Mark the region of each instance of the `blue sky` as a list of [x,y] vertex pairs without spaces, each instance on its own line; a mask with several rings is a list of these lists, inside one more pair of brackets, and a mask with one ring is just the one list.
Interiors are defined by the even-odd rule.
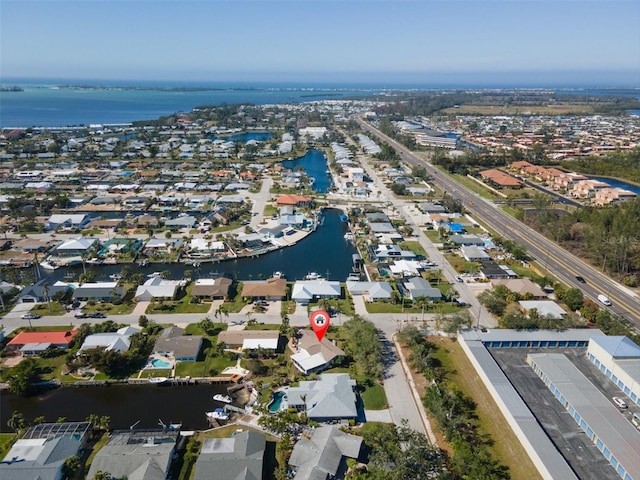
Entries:
[[0,0],[0,78],[122,79],[203,82],[293,82],[297,81],[414,84],[499,84],[546,85],[585,84],[640,86],[640,2],[596,0],[485,1],[375,0],[328,1],[298,0],[227,1],[167,0],[102,0],[62,1]]

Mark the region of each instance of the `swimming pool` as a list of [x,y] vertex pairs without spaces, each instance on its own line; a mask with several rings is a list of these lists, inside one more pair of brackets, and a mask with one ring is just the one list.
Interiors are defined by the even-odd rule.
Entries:
[[267,408],[271,413],[275,413],[282,409],[287,407],[287,396],[286,392],[282,391],[277,391],[272,394],[272,399]]
[[169,368],[171,367],[171,363],[160,359],[153,359],[151,362],[152,367],[155,368]]

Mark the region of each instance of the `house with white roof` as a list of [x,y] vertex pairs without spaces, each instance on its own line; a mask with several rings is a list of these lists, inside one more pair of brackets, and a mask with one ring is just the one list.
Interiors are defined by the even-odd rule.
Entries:
[[323,298],[339,298],[341,294],[340,282],[336,281],[330,281],[322,279],[317,280],[309,280],[297,281],[293,286],[291,299],[300,304],[305,305],[313,300]]
[[136,301],[149,301],[153,299],[172,299],[176,296],[178,289],[184,286],[185,282],[182,280],[168,280],[157,276],[149,279],[142,285],[138,286],[134,297]]
[[558,319],[566,316],[567,312],[554,301],[550,300],[523,300],[518,302],[523,311],[528,315],[529,315],[534,308],[539,316]]
[[84,341],[77,354],[80,355],[82,351],[96,348],[100,348],[106,351],[114,351],[119,352],[128,351],[130,347],[130,342],[129,338],[132,334],[140,331],[141,330],[134,327],[127,326],[114,332],[98,333],[87,336]]
[[346,288],[352,296],[362,295],[366,301],[370,302],[380,300],[390,300],[393,289],[388,282],[373,282],[349,281],[346,282]]
[[54,250],[53,254],[58,257],[73,257],[80,256],[91,249],[91,248],[98,240],[94,238],[86,238],[82,237],[82,238],[73,239],[65,241]]

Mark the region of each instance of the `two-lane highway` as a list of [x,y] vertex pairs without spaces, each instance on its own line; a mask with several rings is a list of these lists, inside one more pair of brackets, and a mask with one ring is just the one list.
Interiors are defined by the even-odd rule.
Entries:
[[[530,255],[551,274],[569,286],[579,288],[593,300],[597,302],[597,295],[602,293],[609,297],[613,304],[609,309],[633,322],[635,328],[640,330],[640,300],[635,293],[625,288],[547,238],[505,213],[497,206],[441,172],[429,163],[417,157],[406,147],[385,135],[361,118],[356,118],[362,128],[388,144],[401,153],[402,160],[411,165],[425,168],[435,184],[452,196],[460,200],[468,211],[480,221],[503,237],[517,241],[525,247]],[[579,282],[575,276],[580,276],[588,280],[586,285]]]

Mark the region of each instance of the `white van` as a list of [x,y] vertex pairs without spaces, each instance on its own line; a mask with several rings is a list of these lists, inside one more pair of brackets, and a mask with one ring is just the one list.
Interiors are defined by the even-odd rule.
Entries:
[[612,399],[615,404],[621,409],[625,409],[627,408],[627,404],[626,403],[622,398],[618,397],[613,397]]
[[602,294],[599,294],[597,298],[599,302],[606,306],[611,306],[612,304],[608,297]]

